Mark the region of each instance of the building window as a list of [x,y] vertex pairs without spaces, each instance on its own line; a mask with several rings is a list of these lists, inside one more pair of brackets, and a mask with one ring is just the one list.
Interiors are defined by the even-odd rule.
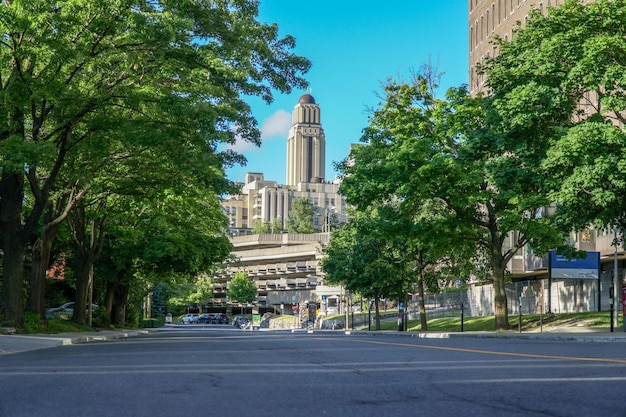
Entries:
[[478,23],[476,20],[474,30],[475,34],[474,39],[475,37],[475,47],[477,47],[479,42],[478,39]]
[[481,16],[480,27],[480,41],[482,42],[484,39],[485,34],[484,31],[484,16]]
[[487,10],[485,14],[486,14],[486,22],[485,33],[487,37],[489,33],[490,12]]

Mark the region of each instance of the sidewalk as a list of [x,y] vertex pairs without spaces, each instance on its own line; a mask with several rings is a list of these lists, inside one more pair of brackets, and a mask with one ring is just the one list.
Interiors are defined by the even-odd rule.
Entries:
[[111,341],[124,338],[147,334],[149,330],[140,329],[140,330],[101,331],[97,332],[48,334],[24,335],[14,335],[0,334],[0,355],[23,352],[28,351],[55,347],[100,341]]
[[[343,334],[350,336],[382,336],[441,339],[452,338],[484,338],[567,341],[578,342],[626,342],[626,333],[621,329],[611,333],[608,329],[578,328],[557,328],[549,331],[539,332],[456,332],[418,332],[339,330],[295,330],[291,332],[335,334],[336,335]],[[137,329],[139,330],[102,331],[98,332],[25,335],[12,335],[0,334],[0,355],[16,353],[47,348],[93,342],[111,341],[146,334],[157,329]]]
[[529,340],[545,340],[562,341],[585,342],[626,342],[626,333],[620,328],[611,333],[609,329],[597,328],[575,327],[559,327],[543,330],[545,331],[528,331],[520,333],[512,331],[503,332],[402,332],[389,330],[383,331],[351,330],[296,330],[293,332],[322,333],[335,334],[344,333],[347,335],[388,336],[431,339],[476,338],[508,339]]

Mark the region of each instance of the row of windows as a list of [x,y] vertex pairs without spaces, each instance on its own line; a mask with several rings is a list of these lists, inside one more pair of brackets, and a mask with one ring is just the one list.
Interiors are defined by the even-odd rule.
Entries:
[[[509,15],[515,12],[515,6],[519,9],[522,4],[522,0],[499,0],[493,2],[490,7],[485,10],[484,14],[475,20],[474,24],[470,26],[469,30],[470,50],[474,49],[492,33],[495,31],[496,27],[500,26],[503,22],[507,20]],[[547,7],[555,6],[559,4],[559,0],[547,0]],[[536,7],[544,14],[544,3],[540,2]],[[470,0],[470,11],[472,1],[476,2],[478,0]],[[565,0],[560,0],[561,3]],[[525,2],[528,0],[523,0]]]
[[[335,198],[325,198],[324,205],[324,206],[328,207],[329,205],[331,206],[335,206]],[[315,206],[319,206],[319,198],[317,197],[312,197],[311,200],[313,205]]]
[[228,216],[236,216],[237,212],[237,207],[232,207],[228,206],[230,207],[224,207],[225,214]]

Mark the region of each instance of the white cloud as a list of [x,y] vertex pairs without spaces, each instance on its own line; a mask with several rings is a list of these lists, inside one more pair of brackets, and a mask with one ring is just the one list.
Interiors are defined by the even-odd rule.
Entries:
[[[291,126],[291,114],[283,109],[277,111],[264,121],[261,126],[261,140],[262,144],[270,140],[280,137],[280,138],[285,140]],[[236,143],[233,145],[228,145],[228,148],[238,153],[243,153],[260,149],[250,142],[244,141],[241,137],[237,136]]]
[[281,109],[273,114],[262,123],[261,130],[261,136],[262,140],[271,139],[277,136],[286,136],[288,133],[291,126],[291,114],[286,111]]

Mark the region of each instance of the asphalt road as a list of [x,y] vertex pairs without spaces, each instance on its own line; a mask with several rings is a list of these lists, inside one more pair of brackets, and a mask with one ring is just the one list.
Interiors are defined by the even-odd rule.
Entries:
[[580,416],[607,417],[626,416],[626,346],[622,343],[597,343],[545,340],[485,339],[427,339],[318,333],[246,332],[227,326],[172,327],[146,335],[112,342],[96,342],[45,349],[0,356],[0,417],[69,417],[126,416],[130,417],[235,416],[285,417],[298,416]]

